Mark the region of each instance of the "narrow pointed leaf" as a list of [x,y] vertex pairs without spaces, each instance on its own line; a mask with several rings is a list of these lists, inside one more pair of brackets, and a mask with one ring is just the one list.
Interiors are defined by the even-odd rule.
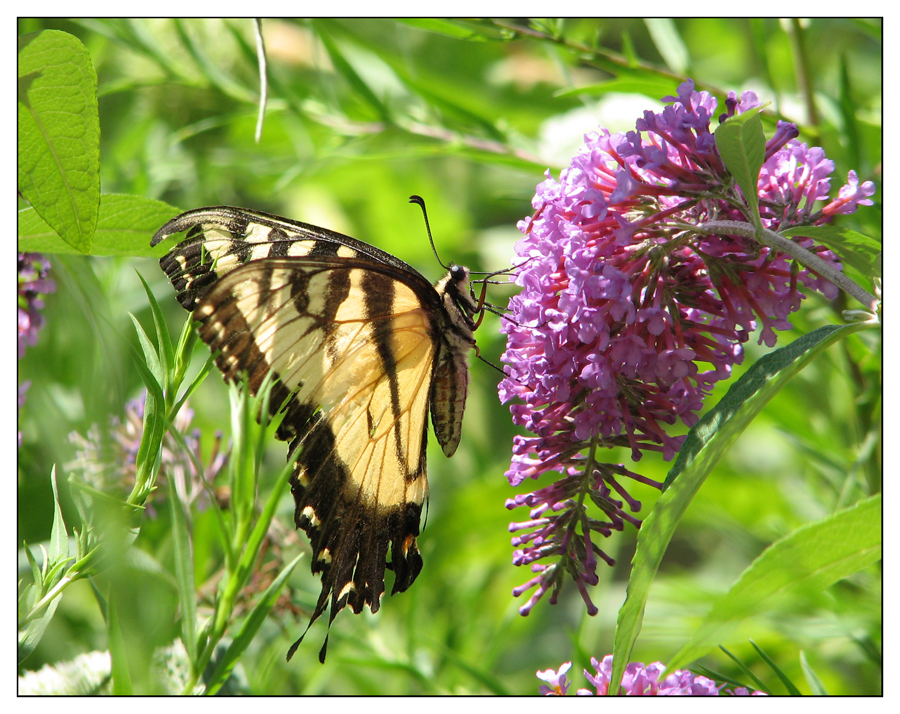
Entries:
[[190,661],[193,663],[197,662],[197,633],[196,588],[191,537],[183,504],[173,479],[168,481],[170,509],[172,517],[172,530],[174,545],[175,573],[181,609],[181,619],[182,639]]
[[165,380],[160,382],[167,385],[171,385],[171,371],[174,367],[175,361],[175,352],[166,323],[159,305],[142,275],[137,274],[147,295],[152,314],[157,337],[158,355],[160,362],[161,373]]
[[675,74],[684,76],[688,74],[690,65],[690,58],[688,49],[680,35],[673,18],[658,18],[646,18],[645,23],[656,48],[668,66]]
[[114,602],[114,598],[110,597],[107,602],[107,629],[111,663],[111,671],[113,686],[113,694],[120,696],[133,694],[133,685],[127,659],[127,650],[122,633],[117,611]]
[[54,515],[52,525],[48,554],[50,561],[57,561],[61,559],[68,559],[69,555],[69,541],[66,527],[61,510],[59,496],[56,474],[56,466],[54,465],[51,471],[51,484],[54,502]]
[[350,85],[355,91],[357,96],[367,103],[378,115],[382,120],[390,121],[390,114],[387,107],[376,95],[347,59],[330,35],[322,30],[322,23],[316,23],[319,29],[318,36],[325,48],[336,70]]
[[828,693],[824,685],[806,658],[805,652],[801,650],[800,655],[800,661],[804,676],[813,695],[818,696],[827,696]]
[[760,657],[769,667],[787,689],[790,696],[801,696],[800,692],[790,679],[784,673],[777,665],[767,653],[752,640],[749,641]]

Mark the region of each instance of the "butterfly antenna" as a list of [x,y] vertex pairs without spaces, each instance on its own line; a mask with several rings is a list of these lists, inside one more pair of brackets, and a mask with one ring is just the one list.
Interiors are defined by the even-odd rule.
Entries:
[[444,269],[448,270],[451,268],[444,264],[441,260],[436,249],[431,232],[424,200],[423,198],[417,195],[413,195],[409,197],[409,202],[419,205],[422,211],[429,239],[435,256],[439,263]]

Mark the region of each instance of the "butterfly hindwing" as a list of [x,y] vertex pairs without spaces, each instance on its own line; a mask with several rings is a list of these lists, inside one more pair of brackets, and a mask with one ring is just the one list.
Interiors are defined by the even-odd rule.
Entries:
[[296,459],[290,485],[296,503],[295,523],[309,535],[313,553],[312,572],[321,574],[322,588],[310,624],[330,606],[329,624],[347,604],[357,614],[367,604],[374,613],[379,608],[387,566],[395,572],[392,594],[408,589],[423,565],[416,543],[422,507],[428,494],[425,461],[429,406],[437,438],[448,456],[458,444],[468,378],[466,354],[474,345],[472,316],[478,308],[468,290],[468,271],[456,266],[434,287],[410,267],[387,253],[345,236],[273,216],[220,206],[186,213],[162,227],[153,244],[176,232],[187,231],[187,237],[160,261],[179,294],[179,301],[201,323],[199,334],[217,355],[216,364],[230,381],[245,375],[254,395],[267,375],[273,373],[272,409],[285,412],[276,436],[289,442]]

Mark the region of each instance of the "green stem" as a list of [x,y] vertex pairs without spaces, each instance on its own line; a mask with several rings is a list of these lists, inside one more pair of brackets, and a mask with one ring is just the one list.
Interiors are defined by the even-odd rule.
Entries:
[[39,616],[44,609],[70,584],[81,578],[80,574],[77,573],[73,576],[68,574],[62,577],[59,582],[50,589],[45,596],[33,606],[28,614],[23,617],[18,623],[18,629],[22,629],[32,620]]

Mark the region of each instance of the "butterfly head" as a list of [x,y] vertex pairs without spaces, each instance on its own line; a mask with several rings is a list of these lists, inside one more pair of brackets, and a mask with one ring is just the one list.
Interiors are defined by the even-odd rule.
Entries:
[[475,329],[474,317],[480,310],[479,302],[474,293],[470,281],[470,272],[467,267],[454,264],[451,264],[446,275],[435,285],[436,291],[442,296],[445,307],[451,314],[460,313],[470,330]]

